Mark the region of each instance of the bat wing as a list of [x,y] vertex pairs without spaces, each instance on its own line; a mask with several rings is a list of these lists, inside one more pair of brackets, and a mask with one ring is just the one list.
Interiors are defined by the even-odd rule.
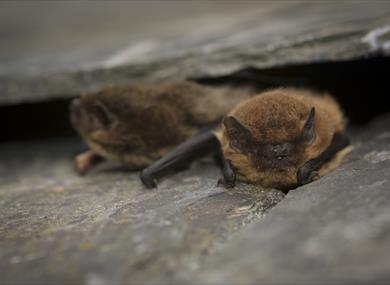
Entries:
[[331,143],[326,150],[317,157],[307,162],[302,166],[299,169],[297,173],[297,180],[299,185],[306,184],[310,182],[317,172],[322,166],[333,158],[337,152],[348,146],[350,142],[349,138],[343,133],[336,133],[333,137]]
[[148,167],[142,170],[140,174],[140,178],[142,182],[148,189],[155,188],[157,185],[157,179],[161,178],[168,173],[183,167],[204,156],[218,151],[220,147],[219,141],[212,130],[208,130],[198,134],[178,145],[174,150],[163,157]]

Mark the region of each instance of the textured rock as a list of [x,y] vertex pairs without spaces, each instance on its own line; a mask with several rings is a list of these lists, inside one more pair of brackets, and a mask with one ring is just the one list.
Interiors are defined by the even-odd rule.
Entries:
[[[103,26],[99,34],[100,17],[77,17],[73,20],[83,27],[83,19],[89,25],[95,21],[97,29],[89,33],[90,46],[83,40],[83,49],[79,46],[80,40],[76,41],[78,32],[63,33],[58,41],[67,43],[68,49],[55,50],[50,53],[34,54],[30,47],[38,43],[15,42],[8,49],[12,51],[25,47],[22,57],[16,52],[15,61],[4,60],[0,67],[0,104],[4,105],[72,97],[80,92],[112,84],[123,84],[131,81],[193,78],[226,75],[246,67],[266,68],[284,65],[349,59],[389,53],[390,15],[390,3],[385,1],[367,2],[340,1],[336,4],[327,1],[319,2],[288,1],[267,3],[255,2],[229,4],[224,12],[217,6],[210,4],[209,11],[215,11],[215,14],[207,14],[201,9],[193,9],[192,23],[180,8],[168,10],[170,15],[177,13],[182,16],[174,23],[168,19],[178,19],[171,16],[153,25],[166,32],[164,41],[158,37],[158,31],[151,29],[144,29],[149,36],[146,42],[139,37],[141,31],[149,22],[142,24],[142,17],[128,17],[129,29],[127,33],[122,29],[111,30]],[[44,41],[39,37],[35,37],[43,48],[46,43],[50,47],[58,36],[55,29],[49,30],[45,34],[50,38]],[[118,6],[118,23],[125,24],[123,14],[125,10]],[[146,21],[153,21],[153,17],[149,17],[149,7],[147,3],[142,11],[145,15]],[[36,11],[31,14],[29,9],[25,19],[33,15],[39,19],[43,17]],[[74,10],[56,8],[52,12],[70,13]],[[40,21],[32,22],[50,26],[50,22]],[[22,39],[26,37],[12,35],[14,39]],[[106,13],[117,13],[112,8]],[[30,34],[29,25],[25,33]],[[28,60],[19,62],[23,57]],[[93,13],[88,5],[88,12]],[[137,23],[130,21],[137,18]],[[127,36],[130,43],[126,45]],[[43,31],[49,28],[42,26]],[[7,57],[5,51],[2,56]]]
[[360,129],[353,130],[355,149],[340,168],[320,180],[292,191],[285,196],[279,191],[267,191],[242,183],[232,190],[226,191],[215,186],[219,172],[210,160],[203,160],[189,169],[165,180],[157,191],[145,191],[138,180],[137,174],[128,172],[110,163],[103,164],[85,177],[77,177],[72,170],[71,154],[82,147],[78,141],[51,141],[2,144],[0,148],[0,261],[0,283],[74,283],[95,284],[118,283],[201,283],[213,284],[294,283],[388,283],[390,278],[388,249],[390,245],[390,147],[390,114],[370,126],[367,131]]
[[241,185],[233,191],[226,191],[215,186],[219,172],[212,162],[206,160],[190,169],[162,182],[158,191],[148,191],[143,188],[136,173],[127,172],[108,162],[85,177],[78,177],[72,170],[71,153],[81,147],[78,141],[47,141],[15,144],[3,144],[0,148],[0,247],[0,284],[17,283],[21,284],[34,283],[83,283],[88,284],[164,282],[181,279],[198,268],[202,259],[215,250],[216,246],[230,238],[232,234],[247,224],[261,216],[283,198],[284,194],[278,191],[265,191],[249,185]]
[[205,265],[206,270],[202,273],[202,278],[195,283],[203,281],[209,284],[224,284],[229,283],[238,284],[330,284],[370,284],[379,283],[388,284],[390,279],[390,126],[390,115],[381,119],[366,132],[355,137],[356,147],[347,160],[338,170],[315,182],[291,192],[265,218],[239,234]]

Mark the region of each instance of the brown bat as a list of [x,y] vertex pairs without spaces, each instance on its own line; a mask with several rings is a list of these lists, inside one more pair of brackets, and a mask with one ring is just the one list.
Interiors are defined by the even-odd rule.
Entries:
[[225,114],[240,102],[250,97],[254,92],[250,88],[208,87],[189,81],[176,81],[178,82],[148,83],[130,84],[123,86],[110,87],[94,92],[85,93],[78,98],[73,100],[70,106],[70,115],[72,124],[87,144],[91,150],[77,156],[75,160],[75,167],[78,173],[83,174],[104,159],[117,161],[134,169],[144,168],[172,150],[175,146],[196,134],[202,129],[210,125],[217,124]]
[[219,182],[228,187],[233,187],[238,180],[267,187],[288,190],[315,180],[336,168],[348,151],[349,140],[345,134],[346,122],[339,105],[330,95],[321,95],[310,91],[290,88],[268,91],[242,102],[232,109],[224,119],[220,127],[215,130],[199,134],[181,144],[174,150],[141,172],[141,179],[147,188],[152,188],[156,186],[156,180],[161,177],[167,172],[190,162],[207,151],[221,152],[222,156],[221,160],[223,177]]

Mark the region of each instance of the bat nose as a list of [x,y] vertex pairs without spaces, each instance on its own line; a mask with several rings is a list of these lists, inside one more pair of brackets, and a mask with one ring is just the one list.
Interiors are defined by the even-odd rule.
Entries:
[[76,98],[71,101],[69,105],[70,120],[73,126],[77,128],[79,128],[83,118],[84,117],[82,105],[80,99]]
[[284,146],[280,145],[276,145],[275,147],[274,145],[273,152],[276,154],[281,154],[285,152],[286,150],[286,148]]
[[76,98],[71,101],[70,106],[69,108],[71,113],[78,114],[80,113],[81,106],[80,99]]
[[272,150],[273,153],[276,159],[280,160],[287,156],[288,152],[288,148],[284,145],[275,145]]

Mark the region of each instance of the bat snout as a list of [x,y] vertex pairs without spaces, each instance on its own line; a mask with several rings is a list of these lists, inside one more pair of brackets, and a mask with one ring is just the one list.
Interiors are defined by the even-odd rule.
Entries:
[[76,98],[77,99],[73,99],[70,104],[69,109],[71,113],[80,113],[81,105],[80,99]]
[[69,110],[71,123],[72,123],[76,128],[79,121],[80,121],[81,115],[81,104],[80,99],[76,98],[71,101],[69,105]]
[[86,110],[85,109],[82,105],[82,102],[77,98],[71,101],[69,107],[70,116],[70,120],[74,128],[80,132],[87,132],[91,130],[91,120],[90,120]]
[[274,145],[272,148],[272,153],[275,159],[276,158],[277,160],[281,160],[287,157],[289,153],[290,149],[286,144],[282,144],[278,145]]

